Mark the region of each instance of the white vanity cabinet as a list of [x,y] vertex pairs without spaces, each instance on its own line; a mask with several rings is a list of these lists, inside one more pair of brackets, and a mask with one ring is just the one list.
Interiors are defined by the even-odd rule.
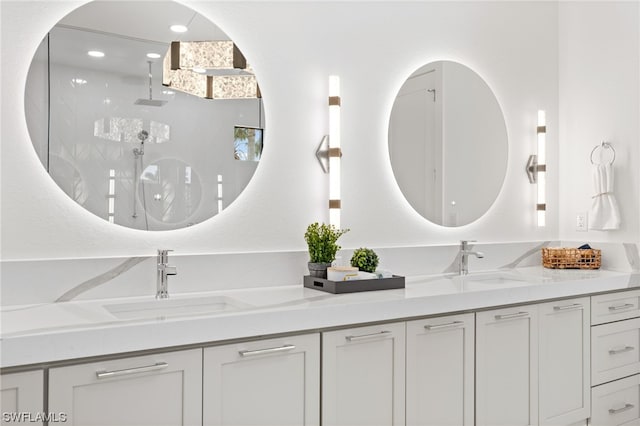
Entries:
[[480,312],[476,313],[476,426],[518,426],[538,424],[538,330],[537,305],[530,305]]
[[320,425],[320,334],[316,333],[280,338],[254,341],[207,348],[204,349],[203,376],[203,425],[208,426],[218,425],[233,426],[255,426]]
[[539,425],[570,425],[581,421],[583,425],[585,420],[590,417],[590,325],[591,319],[590,306],[590,298],[586,297],[538,304],[539,331]]
[[182,351],[163,353],[54,368],[49,370],[49,412],[62,412],[67,414],[67,425],[86,426],[146,426],[176,425],[193,426],[202,425],[202,348]]
[[424,425],[437,426],[474,426],[474,314],[466,314],[426,319],[407,322],[406,329],[406,424],[410,426]]
[[405,425],[405,322],[379,325],[353,328],[322,333],[322,356],[323,360],[322,379],[322,423],[326,426],[346,425],[357,426]]
[[44,396],[43,388],[44,384],[43,370],[32,371],[19,373],[6,374],[0,375],[0,412],[2,413],[1,426],[22,423],[27,423],[31,425],[42,425],[44,421],[39,421],[38,416],[42,416],[44,412],[43,408]]

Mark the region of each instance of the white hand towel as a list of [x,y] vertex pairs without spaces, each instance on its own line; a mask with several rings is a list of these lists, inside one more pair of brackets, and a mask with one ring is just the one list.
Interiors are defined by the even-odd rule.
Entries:
[[593,164],[593,183],[595,192],[589,216],[589,228],[593,230],[612,230],[619,229],[620,225],[620,215],[617,203],[613,193],[613,178],[614,176],[611,162],[604,164]]

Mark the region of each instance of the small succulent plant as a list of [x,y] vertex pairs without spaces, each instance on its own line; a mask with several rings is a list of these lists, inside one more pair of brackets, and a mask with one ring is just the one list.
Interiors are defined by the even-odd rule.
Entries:
[[350,262],[351,266],[359,268],[359,270],[367,272],[375,272],[379,262],[379,259],[377,255],[372,249],[366,248],[357,248],[354,252]]

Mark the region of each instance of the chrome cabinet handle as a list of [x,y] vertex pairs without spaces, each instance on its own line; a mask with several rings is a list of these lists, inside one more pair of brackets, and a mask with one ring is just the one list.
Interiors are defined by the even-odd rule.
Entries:
[[610,414],[617,414],[631,409],[634,408],[634,405],[629,403],[626,403],[625,406],[617,409],[610,409],[608,410]]
[[495,315],[495,319],[497,320],[501,320],[508,319],[525,317],[529,316],[529,312],[515,312],[517,313],[503,314],[499,315]]
[[96,374],[97,378],[100,379],[108,378],[140,373],[160,370],[164,369],[168,367],[168,363],[164,362],[160,362],[155,364],[151,365],[126,369],[107,371],[97,371]]
[[388,331],[384,330],[379,332],[369,334],[359,335],[350,335],[344,338],[348,341],[353,341],[366,339],[384,337],[388,334],[391,334],[391,331]]
[[583,308],[582,304],[577,303],[575,304],[566,305],[560,306],[554,306],[554,311],[561,311],[577,309],[581,309]]
[[610,355],[613,355],[628,352],[634,350],[635,348],[631,346],[625,346],[624,348],[618,349],[611,349],[608,351]]
[[626,303],[622,305],[618,305],[610,306],[608,307],[609,311],[616,311],[628,309],[636,307],[635,306],[635,305],[630,303]]
[[453,328],[458,327],[464,324],[462,321],[453,321],[453,322],[441,324],[431,325],[426,325],[423,327],[427,330],[437,330],[442,329]]
[[284,345],[284,346],[269,348],[254,350],[247,350],[239,351],[239,355],[243,357],[259,355],[288,351],[295,349],[297,347],[294,345]]

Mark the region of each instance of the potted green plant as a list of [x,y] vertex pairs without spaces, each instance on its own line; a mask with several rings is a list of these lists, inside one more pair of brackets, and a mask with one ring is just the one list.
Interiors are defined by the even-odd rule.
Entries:
[[366,248],[359,248],[354,251],[351,260],[350,259],[351,266],[359,268],[360,271],[368,272],[372,273],[375,272],[377,267],[379,263],[379,259],[376,253],[372,249]]
[[350,230],[348,229],[337,229],[334,225],[320,224],[316,222],[308,226],[304,236],[308,246],[309,256],[308,268],[311,276],[322,278],[326,278],[327,274],[327,268],[335,259],[337,251],[341,248],[337,243],[338,238]]

